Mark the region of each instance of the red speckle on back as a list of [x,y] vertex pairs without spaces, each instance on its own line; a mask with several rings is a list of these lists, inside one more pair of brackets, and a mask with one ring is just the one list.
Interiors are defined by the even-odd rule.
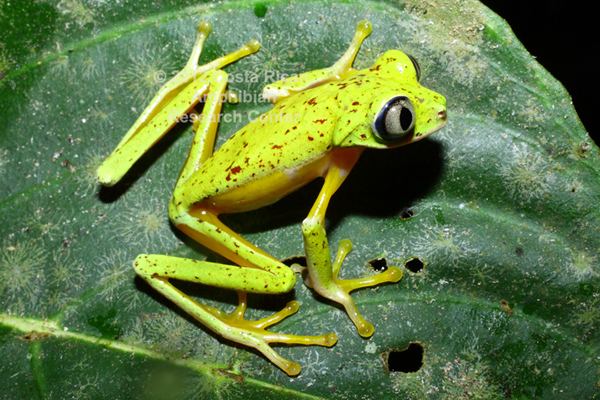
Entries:
[[325,120],[327,119],[319,119],[315,120],[312,122],[317,123],[322,124],[327,121]]
[[314,96],[313,98],[312,98],[308,100],[308,104],[313,106],[317,104],[316,99]]
[[236,174],[240,172],[242,171],[240,170],[242,170],[240,166],[236,166],[231,169],[231,173]]
[[315,139],[311,136],[307,136],[307,137],[309,141],[313,141]]

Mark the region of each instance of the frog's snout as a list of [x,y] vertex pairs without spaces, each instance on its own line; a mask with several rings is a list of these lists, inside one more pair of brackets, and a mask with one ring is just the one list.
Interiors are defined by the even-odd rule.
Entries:
[[441,121],[446,121],[447,117],[447,113],[445,109],[441,109],[437,114],[437,118]]

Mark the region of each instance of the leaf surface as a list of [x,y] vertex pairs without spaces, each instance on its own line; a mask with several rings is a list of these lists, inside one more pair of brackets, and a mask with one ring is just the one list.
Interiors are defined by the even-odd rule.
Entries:
[[[524,49],[504,22],[478,2],[441,0],[385,2],[334,1],[286,2],[282,1],[205,3],[172,0],[159,2],[62,0],[0,4],[0,241],[0,356],[4,398],[353,398],[590,398],[598,394],[600,199],[600,156],[577,117],[568,94]],[[361,311],[377,326],[372,339],[360,339],[343,311],[316,298],[300,281],[291,295],[276,297],[253,296],[251,316],[259,317],[282,307],[292,296],[303,302],[299,313],[276,326],[277,331],[312,334],[335,331],[341,340],[334,348],[281,347],[282,354],[303,364],[303,374],[292,380],[261,357],[245,349],[224,344],[135,278],[131,263],[138,253],[157,253],[217,261],[219,257],[195,245],[169,226],[166,205],[191,139],[190,125],[178,126],[114,189],[99,189],[94,172],[162,83],[184,65],[193,41],[196,24],[202,17],[214,25],[201,59],[207,62],[256,37],[263,45],[262,51],[227,68],[231,88],[239,93],[242,103],[225,105],[218,144],[270,105],[258,97],[263,85],[282,76],[331,65],[346,48],[357,20],[370,19],[374,27],[355,64],[365,68],[383,51],[397,47],[419,59],[423,73],[422,84],[447,96],[449,125],[429,139],[394,151],[367,152],[333,201],[328,216],[328,233],[333,249],[341,238],[352,238],[355,248],[343,266],[342,276],[351,277],[374,273],[368,261],[384,257],[387,263],[407,267],[401,283],[355,293]],[[227,224],[281,259],[304,254],[299,224],[311,205],[319,185],[315,183],[268,208],[226,218]],[[182,283],[181,288],[206,303],[227,308],[235,306],[235,294]],[[424,353],[414,372],[388,371],[410,367],[411,356],[403,351],[411,342]]]

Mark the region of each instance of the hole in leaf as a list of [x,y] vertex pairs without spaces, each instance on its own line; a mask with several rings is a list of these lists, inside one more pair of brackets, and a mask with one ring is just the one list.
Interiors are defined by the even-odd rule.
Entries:
[[515,254],[520,257],[524,255],[524,250],[521,246],[517,246],[515,249]]
[[387,262],[385,258],[378,258],[368,261],[368,262],[373,269],[373,270],[381,272],[387,270],[388,267]]
[[410,271],[414,273],[418,273],[419,272],[423,269],[424,265],[423,261],[416,257],[409,260],[405,263],[405,267]]
[[268,10],[267,5],[263,3],[256,3],[254,7],[254,11],[255,15],[259,18],[263,18],[266,14]]
[[307,264],[306,257],[304,256],[292,256],[285,259],[281,260],[282,263],[289,267],[290,267],[294,264],[298,264],[302,266],[306,266]]
[[400,215],[401,219],[408,219],[415,215],[413,209],[409,208],[405,208],[401,211]]
[[384,356],[385,363],[389,372],[402,372],[406,373],[413,372],[417,372],[422,367],[424,350],[423,346],[419,343],[413,342],[408,345],[404,350],[392,350],[387,353],[387,357]]

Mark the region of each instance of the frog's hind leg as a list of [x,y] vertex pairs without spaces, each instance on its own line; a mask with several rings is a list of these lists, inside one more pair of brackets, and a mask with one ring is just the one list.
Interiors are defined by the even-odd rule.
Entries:
[[372,29],[370,22],[366,20],[362,20],[357,25],[354,37],[351,43],[346,51],[335,64],[327,68],[307,72],[296,75],[277,81],[265,86],[263,90],[262,96],[266,99],[275,103],[279,100],[288,96],[333,80],[338,79],[350,69],[364,39],[371,33]]
[[161,255],[141,255],[136,258],[134,265],[137,274],[147,281],[151,286],[177,305],[202,324],[216,333],[229,340],[254,348],[289,375],[297,375],[301,369],[300,365],[284,358],[271,347],[271,343],[330,346],[334,345],[337,339],[334,333],[316,336],[286,334],[268,331],[265,329],[298,311],[299,305],[296,301],[289,302],[285,308],[269,317],[255,321],[243,320],[246,305],[246,294],[240,292],[240,304],[232,313],[228,314],[214,308],[199,303],[182,292],[170,283],[169,278],[235,289],[235,283],[239,280],[227,281],[235,273],[239,279],[245,279],[260,282],[268,281],[268,273],[259,269],[247,269],[236,266]]

